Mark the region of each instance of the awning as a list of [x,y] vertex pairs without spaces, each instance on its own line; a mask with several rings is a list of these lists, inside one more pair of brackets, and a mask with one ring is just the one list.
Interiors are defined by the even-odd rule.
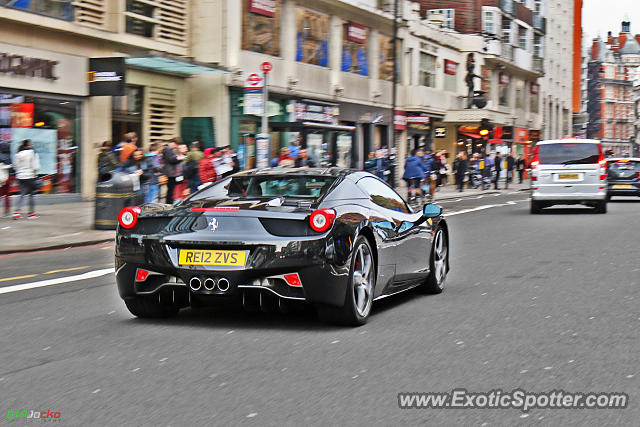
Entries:
[[228,73],[229,71],[222,66],[214,63],[205,63],[194,60],[190,58],[171,55],[160,52],[151,51],[125,58],[125,63],[130,67],[145,70],[183,76],[190,76],[213,73]]

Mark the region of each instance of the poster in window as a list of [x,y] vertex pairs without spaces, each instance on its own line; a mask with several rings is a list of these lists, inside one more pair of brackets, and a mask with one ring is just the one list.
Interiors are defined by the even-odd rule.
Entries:
[[394,66],[393,53],[393,38],[379,33],[379,53],[380,57],[379,66],[379,77],[381,80],[392,81],[393,79]]
[[242,49],[274,56],[280,56],[280,0],[243,0],[243,22]]
[[364,76],[368,75],[367,41],[368,37],[368,28],[351,22],[344,25],[344,31],[343,49],[342,60],[342,65],[341,70],[344,72],[350,72]]
[[37,173],[40,175],[51,175],[57,173],[57,161],[58,129],[19,128],[12,128],[12,138],[11,151],[13,159],[18,150],[19,145],[26,139],[31,140],[40,162],[40,168]]
[[304,8],[296,7],[296,27],[297,31],[296,38],[296,61],[317,65],[325,67],[328,65],[328,36],[329,20],[327,15],[314,12]]

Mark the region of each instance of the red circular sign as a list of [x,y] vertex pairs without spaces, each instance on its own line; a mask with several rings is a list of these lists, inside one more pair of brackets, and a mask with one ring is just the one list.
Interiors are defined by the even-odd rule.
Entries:
[[262,79],[258,74],[254,73],[250,75],[249,75],[247,79],[247,82],[253,86],[257,85],[260,83]]
[[268,73],[269,72],[272,70],[272,64],[269,62],[263,62],[262,65],[262,70],[264,73]]

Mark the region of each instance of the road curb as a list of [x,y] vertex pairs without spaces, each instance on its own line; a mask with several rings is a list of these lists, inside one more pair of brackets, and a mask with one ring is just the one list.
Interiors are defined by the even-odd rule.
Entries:
[[114,240],[112,239],[103,239],[96,240],[89,240],[87,241],[75,242],[46,246],[35,248],[23,248],[7,250],[0,250],[0,255],[7,255],[19,253],[28,253],[44,251],[61,249],[94,245],[111,242]]

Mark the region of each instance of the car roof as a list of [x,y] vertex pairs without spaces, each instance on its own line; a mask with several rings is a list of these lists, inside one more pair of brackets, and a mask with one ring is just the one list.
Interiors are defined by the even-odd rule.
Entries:
[[258,175],[262,176],[266,175],[281,176],[315,176],[324,175],[336,177],[342,177],[357,172],[357,170],[353,169],[334,167],[328,168],[276,168],[254,169],[237,173],[233,176],[239,176]]
[[590,139],[568,139],[550,140],[539,141],[538,140],[537,145],[562,144],[571,143],[600,144],[600,140]]

